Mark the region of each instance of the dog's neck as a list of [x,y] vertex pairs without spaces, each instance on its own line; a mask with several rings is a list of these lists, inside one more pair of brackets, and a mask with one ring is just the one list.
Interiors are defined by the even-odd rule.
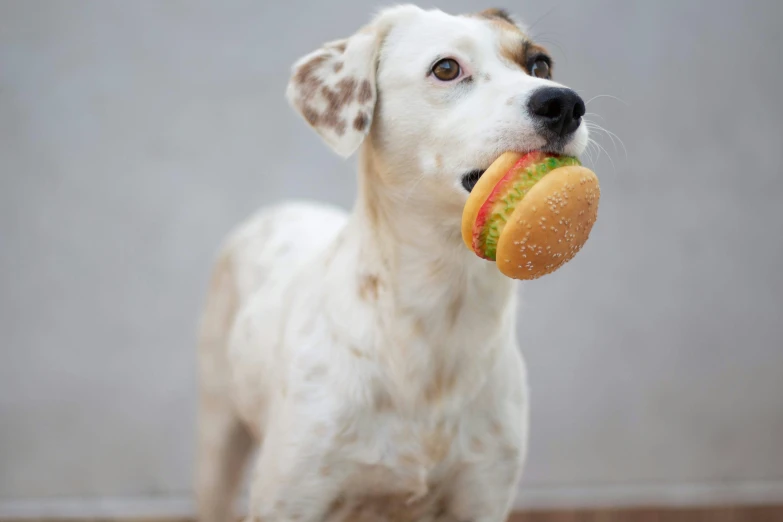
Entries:
[[[375,305],[383,319],[380,323],[380,359],[386,361],[398,386],[408,387],[413,394],[432,395],[432,390],[416,390],[412,383],[443,388],[450,381],[467,378],[462,370],[469,367],[473,380],[482,380],[484,368],[493,360],[492,348],[498,345],[496,339],[513,329],[513,282],[499,273],[493,263],[481,260],[467,249],[461,240],[460,221],[463,201],[453,195],[438,199],[426,185],[432,182],[409,172],[399,177],[368,141],[363,147],[359,163],[359,195],[351,220],[358,243],[359,294],[363,299],[377,299]],[[416,186],[396,187],[392,181],[401,179],[418,179]]]

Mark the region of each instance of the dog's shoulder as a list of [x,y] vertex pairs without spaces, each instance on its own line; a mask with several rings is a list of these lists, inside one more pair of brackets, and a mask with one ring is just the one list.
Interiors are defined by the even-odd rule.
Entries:
[[222,250],[222,257],[230,257],[240,293],[245,298],[261,289],[268,283],[281,281],[297,270],[301,265],[324,249],[336,236],[345,223],[347,215],[343,210],[327,205],[301,201],[291,201],[263,209],[245,221],[231,233]]

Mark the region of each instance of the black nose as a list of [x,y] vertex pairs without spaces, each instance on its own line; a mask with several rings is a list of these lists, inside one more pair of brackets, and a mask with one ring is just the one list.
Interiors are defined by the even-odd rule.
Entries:
[[574,132],[579,126],[581,122],[581,118],[585,113],[585,104],[579,95],[571,89],[552,87],[544,87],[533,92],[528,102],[528,110],[534,121],[548,131],[562,138]]

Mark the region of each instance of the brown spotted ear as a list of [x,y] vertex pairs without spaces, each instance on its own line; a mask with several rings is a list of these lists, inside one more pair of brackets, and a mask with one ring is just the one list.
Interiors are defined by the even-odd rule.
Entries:
[[290,103],[319,134],[330,147],[343,157],[348,157],[359,147],[371,126],[376,99],[376,80],[375,76],[377,53],[381,38],[376,29],[370,25],[350,38],[331,42],[302,58],[294,64],[286,95]]

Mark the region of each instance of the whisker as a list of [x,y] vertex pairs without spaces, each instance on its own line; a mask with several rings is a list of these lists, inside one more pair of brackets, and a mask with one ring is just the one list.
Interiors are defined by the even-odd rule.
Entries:
[[600,158],[601,151],[596,140],[589,136],[586,148],[590,150],[590,158],[593,168],[595,167],[597,163]]
[[626,161],[628,158],[627,149],[622,139],[614,133],[603,127],[594,122],[584,120],[588,128],[605,133],[609,137],[617,151],[617,145],[615,139],[619,142],[623,149]]
[[[613,132],[606,129],[602,127],[600,130],[604,132],[612,138],[613,137],[617,139],[617,140],[621,145],[624,151],[624,156],[627,161],[628,157],[627,149],[622,139],[617,135]],[[612,141],[614,142],[614,138]]]
[[589,138],[584,152],[584,153],[591,166],[594,170],[595,164],[593,160],[590,147],[592,144]]
[[548,16],[554,11],[560,7],[560,5],[556,5],[551,8],[543,15],[537,19],[534,23],[526,28],[528,32],[532,31],[533,27],[534,27],[540,22]]
[[[587,127],[596,131],[600,131],[603,132],[609,137],[613,144],[614,150],[617,151],[617,144],[613,136],[609,134],[608,133],[607,131],[599,126],[593,126],[591,127]],[[623,146],[625,158],[627,161],[627,153],[625,150],[624,146]]]
[[597,146],[595,140],[589,139],[588,145],[592,147],[591,152],[591,157],[592,167],[595,168],[597,163],[600,158],[601,151]]
[[542,44],[550,44],[555,46],[563,57],[566,64],[570,62],[568,56],[560,42],[548,36],[544,36],[550,33],[542,33],[535,36],[534,40]]
[[616,100],[622,103],[627,106],[631,105],[627,102],[615,96],[607,94],[601,94],[599,95],[594,96],[587,101],[586,100],[585,105],[586,105],[595,100],[601,98],[608,98]]
[[[567,64],[571,62],[568,58],[568,54],[562,44],[559,40],[555,40],[549,33],[542,33],[539,35],[537,35],[532,39],[538,43],[546,45],[554,45],[563,57],[563,61]],[[556,67],[560,60],[555,60],[555,65]]]
[[[588,129],[597,131],[601,131],[605,133],[608,132],[604,128],[594,122],[591,122],[585,121],[586,125]],[[614,147],[616,151],[617,149],[617,145],[614,139],[611,135],[607,134],[612,142]]]
[[[600,118],[604,121],[605,121],[605,118],[602,116],[596,113],[587,112],[583,115],[586,116],[594,116]],[[586,119],[585,121],[587,121]]]
[[616,167],[613,160],[610,155],[603,146],[602,146],[596,141],[594,141],[595,145],[599,148],[604,152],[611,163],[613,168],[613,172],[616,174]]

